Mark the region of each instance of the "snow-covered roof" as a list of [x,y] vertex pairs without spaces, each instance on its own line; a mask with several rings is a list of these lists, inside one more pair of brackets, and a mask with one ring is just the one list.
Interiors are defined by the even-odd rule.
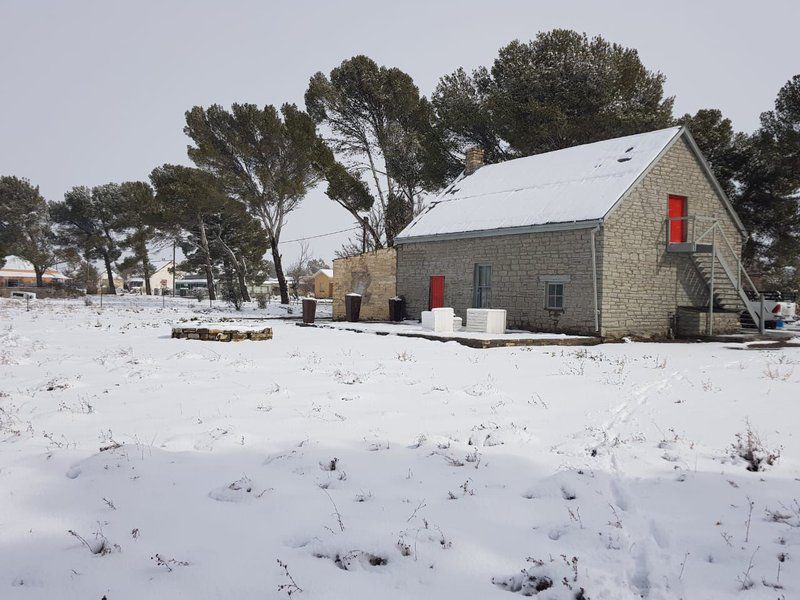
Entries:
[[322,268],[324,269],[319,269],[314,275],[321,273],[326,276],[330,278],[333,278],[333,270],[329,268]]
[[[4,277],[35,278],[35,272],[31,263],[16,256],[11,255],[6,257],[4,266],[0,270],[0,277]],[[60,280],[70,279],[53,268],[48,268],[43,275],[43,279]]]
[[396,238],[398,242],[411,238],[544,225],[572,223],[602,219],[612,207],[653,162],[684,130],[679,127],[665,129],[587,144],[484,166],[469,176],[461,176],[434,199],[428,208],[415,218]]

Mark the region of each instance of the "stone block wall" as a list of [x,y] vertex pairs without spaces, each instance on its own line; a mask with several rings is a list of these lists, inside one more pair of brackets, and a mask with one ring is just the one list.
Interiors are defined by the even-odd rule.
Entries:
[[[455,309],[456,315],[466,319],[466,309],[473,307],[475,264],[488,264],[492,266],[491,308],[507,309],[508,327],[538,331],[555,331],[568,333],[595,334],[590,229],[569,230],[401,244],[397,248],[397,293],[406,300],[407,315],[411,318],[419,318],[421,311],[428,309],[430,276],[444,275],[444,305]],[[558,277],[564,279],[564,311],[550,311],[545,308],[545,280]],[[596,243],[599,263],[601,245],[599,239]]]
[[[706,336],[708,332],[709,315],[707,310],[694,307],[678,307],[676,321],[676,333],[678,337],[691,337]],[[713,315],[713,335],[721,335],[735,333],[741,329],[739,312],[715,311]]]
[[345,320],[345,311],[344,296],[349,293],[358,293],[362,295],[360,318],[364,320],[389,320],[388,300],[397,294],[397,257],[395,248],[386,248],[347,258],[333,260],[334,281],[333,298],[333,320]]
[[[743,239],[732,218],[687,143],[680,138],[630,193],[607,217],[604,224],[602,258],[603,285],[601,329],[603,336],[614,337],[625,335],[665,336],[672,324],[678,306],[706,306],[708,299],[708,290],[689,254],[667,253],[666,223],[668,196],[672,194],[687,196],[687,215],[701,215],[717,218],[736,253],[740,253]],[[698,234],[711,223],[697,222]],[[727,252],[722,254],[730,265],[733,257]],[[689,230],[688,239],[693,237]]]

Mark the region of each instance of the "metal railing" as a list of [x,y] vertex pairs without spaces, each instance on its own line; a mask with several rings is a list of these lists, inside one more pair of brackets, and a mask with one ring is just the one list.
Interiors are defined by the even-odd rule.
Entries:
[[[702,215],[695,215],[684,217],[666,217],[665,224],[667,245],[675,243],[671,238],[672,223],[678,221],[685,223],[685,239],[678,243],[690,243],[696,252],[699,245],[711,246],[711,257],[709,289],[709,334],[713,334],[713,315],[715,272],[716,265],[719,264],[759,330],[762,334],[765,328],[764,299],[742,264],[740,253],[736,251],[716,218]],[[758,311],[754,306],[750,295],[758,301]],[[729,264],[724,255],[726,250],[733,268]],[[698,228],[704,223],[709,224],[702,228],[698,235]]]

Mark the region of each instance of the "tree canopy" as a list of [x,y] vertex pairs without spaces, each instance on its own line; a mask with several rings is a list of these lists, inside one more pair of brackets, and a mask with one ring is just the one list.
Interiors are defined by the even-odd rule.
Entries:
[[664,75],[648,70],[642,63],[636,50],[612,43],[599,36],[592,38],[574,31],[556,29],[540,33],[530,42],[514,41],[500,49],[497,57],[490,68],[480,67],[469,76],[462,68],[442,78],[432,97],[439,125],[450,145],[451,151],[463,153],[466,147],[476,145],[484,148],[488,163],[665,127],[671,123],[673,98],[663,96]]
[[253,215],[259,219],[269,240],[283,303],[289,303],[288,288],[283,270],[279,247],[280,237],[288,215],[296,208],[320,176],[313,161],[317,155],[318,138],[314,122],[294,105],[285,103],[279,110],[270,105],[260,108],[253,104],[234,104],[229,112],[217,104],[206,109],[197,106],[186,113],[186,126],[184,130],[195,144],[188,148],[189,157],[198,167],[213,176],[228,196],[244,204]]
[[13,254],[31,263],[35,272],[37,286],[42,286],[44,271],[56,262],[52,242],[51,223],[47,203],[39,191],[38,186],[33,186],[28,180],[10,176],[1,176],[0,184],[0,261],[8,254]]

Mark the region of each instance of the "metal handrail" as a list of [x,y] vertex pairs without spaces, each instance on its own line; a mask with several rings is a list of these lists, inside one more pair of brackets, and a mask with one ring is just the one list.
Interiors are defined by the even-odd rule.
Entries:
[[[763,297],[743,266],[740,256],[729,241],[717,218],[703,215],[694,215],[683,217],[667,217],[665,221],[666,235],[666,243],[670,245],[670,224],[674,221],[688,221],[692,222],[691,236],[687,230],[686,239],[696,245],[711,235],[711,245],[712,267],[718,261],[738,293],[745,293],[742,284],[742,273],[744,277],[744,281],[756,297],[762,297],[762,308],[758,316],[759,322],[759,329],[763,329],[764,318],[763,309]],[[718,233],[734,260],[736,268],[735,280],[723,257],[717,251],[717,235]],[[705,231],[696,236],[697,231],[696,224],[703,221],[712,223]],[[710,307],[713,302],[713,272],[712,277]],[[754,314],[748,305],[748,311]]]

